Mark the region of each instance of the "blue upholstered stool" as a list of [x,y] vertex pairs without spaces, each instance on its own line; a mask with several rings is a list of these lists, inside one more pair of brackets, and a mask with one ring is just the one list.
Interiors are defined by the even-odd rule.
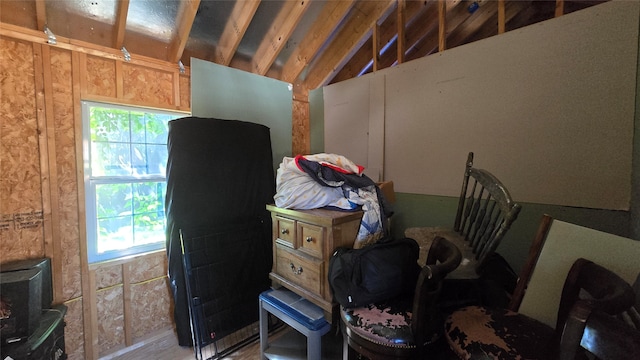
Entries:
[[288,290],[282,288],[274,290],[273,289],[265,291],[259,295],[260,344],[261,354],[261,359],[266,359],[270,358],[268,342],[268,313],[272,314],[307,337],[307,359],[312,360],[321,360],[321,337],[329,331],[331,326],[324,317],[324,313],[322,309],[314,304],[294,293]]

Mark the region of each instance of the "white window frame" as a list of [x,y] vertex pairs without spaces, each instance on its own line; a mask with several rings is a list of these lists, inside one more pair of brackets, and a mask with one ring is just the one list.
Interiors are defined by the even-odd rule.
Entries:
[[[92,154],[91,142],[90,111],[92,107],[110,108],[128,111],[167,115],[177,118],[189,115],[184,113],[152,109],[141,107],[120,105],[82,100],[83,148],[85,203],[87,247],[88,262],[93,263],[121,258],[163,249],[166,243],[166,236],[156,242],[140,245],[135,245],[124,248],[98,252],[98,223],[96,186],[104,184],[134,184],[140,182],[162,182],[166,184],[166,174],[160,175],[129,175],[107,176],[92,176],[91,159]],[[162,207],[164,211],[164,199],[163,199]],[[130,140],[130,144],[135,143]]]

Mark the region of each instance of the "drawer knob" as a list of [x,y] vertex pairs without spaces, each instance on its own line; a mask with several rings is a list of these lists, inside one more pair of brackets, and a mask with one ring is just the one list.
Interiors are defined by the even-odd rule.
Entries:
[[313,238],[311,236],[307,236],[306,239],[307,242],[309,243],[313,241]]
[[303,268],[301,266],[296,269],[294,264],[292,263],[290,263],[290,266],[293,273],[297,275],[301,274],[303,272]]
[[289,230],[287,229],[282,229],[281,232],[283,235],[286,234],[290,233],[289,232]]

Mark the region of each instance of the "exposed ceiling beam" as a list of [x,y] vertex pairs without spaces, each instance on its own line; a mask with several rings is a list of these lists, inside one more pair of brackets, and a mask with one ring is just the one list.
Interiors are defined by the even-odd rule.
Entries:
[[304,38],[292,53],[283,67],[282,76],[282,81],[293,83],[316,56],[318,52],[325,43],[332,33],[345,17],[353,5],[356,0],[342,0],[340,1],[329,1],[324,5],[322,10]]
[[261,75],[265,75],[285,45],[306,11],[309,7],[311,0],[299,0],[297,1],[287,1],[272,23],[267,33],[258,48],[253,57],[252,64],[253,72]]
[[245,1],[236,1],[233,9],[215,49],[214,62],[225,66],[229,65],[246,31],[250,24],[261,1],[259,0],[247,0]]
[[348,19],[349,26],[341,28],[338,34],[328,47],[323,52],[318,61],[314,63],[310,72],[304,82],[307,89],[314,89],[324,85],[339,72],[346,61],[361,45],[365,41],[371,36],[371,30],[378,20],[392,8],[395,4],[395,0],[387,0],[383,1],[364,1],[356,3]]
[[117,6],[114,29],[115,30],[114,39],[115,39],[114,48],[119,49],[123,48],[126,28],[126,24],[128,12],[129,4],[130,0],[119,0]]
[[46,15],[46,9],[45,0],[37,0],[35,1],[36,9],[36,17],[37,29],[40,30],[44,30],[45,25],[47,24]]
[[184,0],[180,2],[180,9],[179,9],[176,21],[177,27],[175,36],[173,38],[168,50],[168,61],[172,63],[177,63],[181,58],[186,44],[188,40],[191,29],[200,4],[200,0]]

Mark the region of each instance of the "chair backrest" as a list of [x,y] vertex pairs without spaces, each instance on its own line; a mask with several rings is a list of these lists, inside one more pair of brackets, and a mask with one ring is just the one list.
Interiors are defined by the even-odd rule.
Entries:
[[559,347],[558,360],[576,360],[576,355],[584,349],[597,359],[606,360],[631,359],[640,359],[640,331],[624,322],[602,311],[594,309],[593,305],[580,299],[571,309],[564,327]]
[[463,236],[472,248],[480,268],[484,262],[496,249],[504,236],[518,216],[521,206],[514,202],[506,187],[496,177],[486,170],[473,168],[473,152],[469,152],[467,161],[454,226],[454,230]]
[[[632,307],[635,303],[635,294],[633,288],[621,277],[604,267],[584,258],[578,258],[573,264],[566,277],[561,296],[555,329],[554,342],[559,359],[570,359],[562,353],[567,353],[571,347],[568,343],[575,342],[575,338],[581,336],[582,332],[576,329],[575,316],[582,316],[582,323],[589,316],[584,314],[585,308],[588,312],[597,311],[613,316],[621,314]],[[575,311],[577,306],[583,314]]]
[[[623,279],[615,273],[589,260],[579,258],[574,262],[567,275],[563,288],[559,305],[556,327],[557,332],[561,331],[565,323],[571,309],[579,300],[591,304],[594,308],[612,315],[617,315],[627,310],[633,306],[635,302],[635,294],[633,288]],[[588,296],[585,296],[585,291]]]
[[412,330],[416,344],[423,344],[430,341],[434,337],[440,334],[443,326],[441,313],[438,305],[440,292],[442,287],[442,280],[452,271],[458,267],[462,259],[462,255],[459,249],[451,242],[441,237],[436,237],[431,245],[426,262],[419,275],[414,296],[412,314]]

